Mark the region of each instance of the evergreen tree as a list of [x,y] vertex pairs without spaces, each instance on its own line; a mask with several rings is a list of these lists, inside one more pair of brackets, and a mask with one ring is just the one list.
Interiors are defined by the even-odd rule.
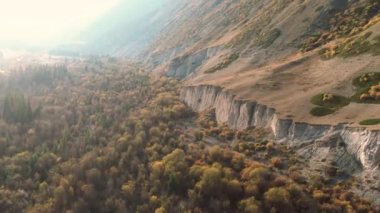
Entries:
[[3,107],[3,111],[2,116],[5,121],[9,123],[27,123],[32,121],[39,114],[41,110],[41,106],[39,106],[36,110],[32,110],[32,108],[29,100],[26,100],[23,94],[21,93],[14,92],[12,93],[8,93],[5,97]]

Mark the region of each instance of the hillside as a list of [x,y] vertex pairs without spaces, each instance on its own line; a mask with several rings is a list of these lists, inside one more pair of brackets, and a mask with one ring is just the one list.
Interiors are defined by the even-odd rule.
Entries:
[[[356,126],[361,122],[374,117],[380,112],[379,105],[359,104],[355,100],[348,106],[328,116],[314,116],[309,113],[315,106],[309,99],[323,93],[352,97],[357,92],[351,81],[364,73],[377,72],[378,54],[365,55],[365,46],[362,51],[360,47],[367,39],[376,49],[377,36],[380,31],[378,22],[379,4],[373,0],[359,1],[333,0],[329,1],[293,0],[264,1],[260,0],[223,1],[215,0],[212,1],[199,1],[165,2],[162,7],[135,21],[133,26],[120,23],[112,27],[108,34],[91,46],[92,51],[102,50],[106,53],[134,58],[150,66],[153,71],[182,79],[187,79],[186,84],[191,85],[209,84],[222,87],[230,90],[241,99],[248,99],[262,103],[277,109],[279,116],[290,117],[297,121],[319,124],[331,124],[348,123]],[[346,52],[335,57],[339,48]],[[371,33],[371,37],[362,39],[364,35]],[[347,47],[350,42],[354,45],[359,47]]]
[[[351,1],[343,0],[317,1],[305,0],[284,0],[270,1],[258,0],[222,1],[218,0],[204,1],[167,2],[162,9],[153,13],[156,21],[161,21],[162,25],[154,25],[155,34],[149,34],[149,42],[141,43],[138,38],[127,44],[145,46],[130,53],[127,46],[119,46],[119,50],[115,52],[125,56],[131,56],[149,66],[153,73],[157,73],[183,80],[184,87],[197,87],[202,91],[202,86],[212,86],[216,90],[222,89],[233,96],[221,114],[217,113],[216,117],[231,116],[234,121],[236,114],[232,105],[233,101],[246,101],[257,103],[275,111],[276,118],[294,123],[329,126],[335,131],[342,133],[341,128],[362,128],[372,136],[366,139],[368,146],[375,146],[379,139],[378,132],[380,127],[379,82],[380,78],[378,69],[380,40],[380,4],[374,0]],[[202,97],[217,96],[204,91],[190,95],[191,100],[183,99],[190,104],[195,104],[194,100],[201,102]],[[373,152],[372,165],[377,165],[380,159],[377,155],[380,149],[376,148]],[[141,29],[150,32],[149,21]],[[273,130],[278,124],[269,122],[264,127],[271,126]],[[206,104],[210,108],[216,107],[210,102]],[[363,164],[365,157],[359,157]],[[226,118],[219,121],[226,122]]]
[[239,58],[248,58],[251,66],[258,67],[270,61],[283,58],[300,50],[306,40],[329,28],[330,20],[336,13],[345,9],[348,5],[348,1],[342,0],[324,1],[320,2],[312,1],[281,0],[268,2],[261,0],[221,1],[217,0],[207,1],[167,1],[150,12],[135,19],[129,18],[128,14],[121,12],[126,10],[121,7],[107,15],[104,20],[123,20],[125,21],[104,22],[109,24],[96,24],[86,32],[84,38],[88,41],[83,53],[87,52],[132,57],[139,60],[143,60],[157,70],[182,78],[197,71],[201,72],[224,68],[230,64],[221,65],[222,61],[232,62]]
[[[206,70],[218,65],[221,61],[226,60],[232,55],[251,58],[251,63],[257,66],[274,58],[278,59],[298,50],[303,38],[316,29],[310,28],[324,28],[321,16],[328,16],[332,7],[328,1],[320,3],[313,1],[273,1],[201,1],[194,1],[180,12],[181,16],[177,18],[173,24],[164,29],[165,33],[156,41],[148,51],[152,53],[153,62],[157,58],[161,59],[160,63],[169,63],[169,73],[182,78],[191,73],[198,70]],[[178,60],[188,64],[194,64],[199,65],[189,69],[177,65]],[[322,11],[316,12],[315,8],[323,7]],[[314,26],[314,23],[320,23],[321,26]],[[173,58],[173,52],[177,52]]]
[[152,65],[153,71],[183,80],[184,87],[181,91],[181,98],[194,110],[200,112],[214,108],[217,122],[235,129],[243,129],[251,127],[270,128],[279,141],[287,141],[301,153],[310,152],[316,159],[320,154],[307,148],[299,150],[306,142],[317,143],[321,141],[343,141],[349,154],[360,162],[364,170],[361,175],[374,177],[379,174],[380,109],[379,94],[380,73],[379,71],[380,3],[374,0],[354,1],[193,1],[184,6],[173,16],[175,20],[166,26],[156,40],[143,55],[147,63]]

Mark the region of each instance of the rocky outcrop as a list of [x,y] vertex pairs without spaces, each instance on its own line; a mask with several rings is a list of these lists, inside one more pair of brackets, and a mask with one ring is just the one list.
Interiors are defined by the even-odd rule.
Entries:
[[371,131],[364,128],[357,128],[349,127],[343,124],[339,125],[319,125],[297,122],[291,119],[281,118],[276,114],[276,110],[265,105],[255,102],[243,100],[239,100],[230,92],[219,87],[207,85],[202,85],[198,86],[186,86],[181,91],[181,99],[185,101],[194,111],[203,111],[209,109],[215,109],[216,118],[219,123],[225,123],[235,129],[245,129],[251,126],[266,128],[271,128],[276,139],[280,141],[289,141],[294,145],[299,145],[303,143],[308,143],[316,141],[329,135],[338,135],[346,147],[347,151],[355,157],[362,165],[366,169],[370,170],[378,168],[380,163],[380,131]]
[[221,46],[217,46],[215,47],[207,48],[200,51],[194,54],[184,56],[175,58],[170,62],[167,72],[166,72],[168,76],[177,78],[182,79],[186,77],[197,70],[203,63],[203,62],[216,55],[221,48],[223,47]]
[[180,54],[181,52],[185,50],[187,46],[185,45],[181,45],[174,48],[172,48],[159,52],[152,53],[148,52],[144,52],[141,56],[143,59],[147,54],[147,59],[143,62],[146,64],[148,64],[154,67],[156,67],[162,64],[164,64],[176,57],[176,55]]
[[347,149],[351,154],[355,155],[358,160],[367,168],[379,168],[380,164],[380,131],[372,131],[362,128],[346,128],[341,131],[341,135],[342,139],[347,145]]

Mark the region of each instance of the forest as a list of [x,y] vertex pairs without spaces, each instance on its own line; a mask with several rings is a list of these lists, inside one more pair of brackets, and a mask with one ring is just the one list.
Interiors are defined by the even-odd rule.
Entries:
[[309,176],[302,173],[303,158],[284,144],[276,144],[269,130],[252,128],[242,131],[236,131],[215,122],[215,112],[195,113],[179,99],[180,84],[178,80],[150,75],[140,67],[114,59],[97,58],[52,65],[35,65],[16,70],[8,77],[2,76],[0,98],[1,115],[0,126],[0,212],[27,212],[34,213],[63,212],[68,213],[105,212],[153,212],[157,213],[194,212],[245,212],[249,213],[274,212],[379,212],[379,207],[349,191],[355,180],[332,165],[319,174]]

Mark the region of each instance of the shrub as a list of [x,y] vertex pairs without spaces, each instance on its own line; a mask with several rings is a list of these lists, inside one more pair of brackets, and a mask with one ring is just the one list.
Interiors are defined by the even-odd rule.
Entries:
[[223,158],[223,151],[220,147],[220,146],[215,145],[210,148],[209,148],[208,152],[209,156],[209,160],[213,162],[221,161]]
[[239,58],[239,55],[234,53],[230,55],[226,58],[220,63],[213,67],[205,71],[204,73],[208,74],[213,73],[217,71],[221,70],[227,67]]
[[273,208],[278,212],[292,212],[292,207],[289,193],[285,188],[279,187],[275,187],[270,189],[264,194],[265,202],[267,209],[271,209]]
[[349,104],[350,104],[350,99],[343,96],[336,95],[328,93],[323,93],[325,94],[320,94],[313,97],[312,96],[311,103],[321,107],[332,108],[338,108],[343,107]]
[[343,57],[350,57],[359,55],[370,51],[371,49],[371,44],[367,39],[370,35],[372,33],[366,33],[366,34],[346,40],[345,42],[338,44],[337,50],[337,54],[341,55]]
[[241,212],[250,213],[261,213],[262,211],[260,207],[261,206],[259,201],[256,200],[255,197],[251,197],[246,199],[245,199],[239,202],[239,208]]
[[267,48],[272,45],[277,38],[281,35],[281,30],[280,30],[276,28],[271,31],[267,33],[260,34],[259,36],[256,44],[259,46],[261,46],[263,48]]
[[283,163],[283,159],[279,157],[274,157],[271,159],[271,163],[274,167],[279,168],[283,168],[284,164]]
[[274,150],[274,146],[275,146],[273,142],[270,142],[266,144],[266,148],[268,152],[269,152]]
[[336,112],[332,109],[324,107],[317,107],[313,108],[310,112],[310,114],[312,114],[314,116],[320,117],[328,115],[333,113]]
[[156,209],[155,212],[156,213],[166,213],[167,212],[164,207],[159,207],[161,208]]
[[237,180],[231,180],[233,181],[228,181],[226,184],[226,191],[228,196],[232,199],[240,199],[243,194],[243,188],[241,183]]
[[200,131],[194,131],[194,134],[193,132],[195,140],[198,141],[202,140],[204,136],[204,133]]
[[288,179],[284,176],[279,176],[275,178],[273,182],[273,185],[277,187],[279,187],[286,186],[288,182]]
[[363,103],[380,103],[380,73],[376,72],[369,72],[371,73],[366,73],[359,76],[352,81],[352,83],[356,88],[356,92],[352,97],[351,99],[356,102]]
[[152,127],[151,129],[150,127],[149,133],[150,137],[160,137],[161,133],[160,129],[157,127]]
[[164,169],[164,177],[166,178],[169,191],[179,193],[179,194],[183,193],[186,189],[188,181],[187,182],[188,176],[187,174],[189,169],[188,164],[186,161],[185,156],[186,156],[184,151],[180,149],[175,149],[174,151],[164,157],[162,161],[163,161]]
[[305,183],[306,179],[305,181],[305,177],[302,176],[299,172],[295,171],[291,172],[290,171],[289,177],[290,175],[290,178],[296,182],[301,184],[304,183]]
[[321,190],[315,190],[313,193],[313,198],[319,201],[320,202],[326,202],[330,199],[330,195],[329,195],[325,193]]
[[[326,32],[322,33],[320,32],[315,34],[305,42],[302,48],[303,51],[309,51],[319,47],[325,44],[334,39],[347,37],[348,36],[355,36],[364,31],[379,21],[378,15],[380,10],[380,4],[375,0],[370,0],[364,2],[360,1],[352,2],[349,7],[346,7],[347,9],[337,13],[333,16],[329,22],[330,24],[330,29]],[[357,53],[357,48],[351,48],[353,53]]]
[[380,81],[380,73],[378,72],[369,72],[371,73],[366,73],[361,75],[353,80],[352,84],[357,87],[359,88],[361,87],[365,87],[375,85],[379,83]]
[[128,182],[124,184],[123,184],[121,188],[124,195],[128,198],[132,198],[135,192],[135,183],[134,181],[130,181]]
[[212,167],[210,168],[205,169],[200,181],[196,184],[196,185],[203,194],[210,196],[219,196],[222,188],[222,173],[220,169],[218,168]]
[[369,120],[364,120],[359,123],[361,125],[379,125],[380,123],[380,119],[367,119]]
[[325,204],[322,204],[320,208],[321,212],[343,212],[341,207],[328,203],[323,203]]
[[340,108],[346,106],[350,104],[350,99],[343,96],[336,95],[328,93],[323,93],[325,94],[320,94],[313,97],[312,96],[311,103],[312,103],[318,106],[318,107],[313,108],[310,112],[310,114],[314,115],[319,117],[328,115],[333,113]]

